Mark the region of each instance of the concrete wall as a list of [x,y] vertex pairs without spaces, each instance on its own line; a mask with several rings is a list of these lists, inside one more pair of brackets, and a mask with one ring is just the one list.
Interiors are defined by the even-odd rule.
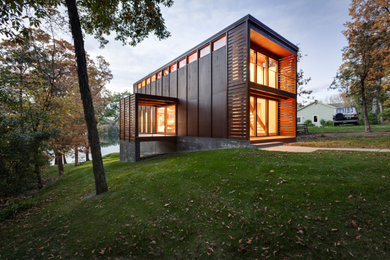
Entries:
[[141,159],[140,155],[152,155],[179,152],[197,151],[206,150],[240,148],[253,147],[248,140],[240,140],[220,138],[198,137],[177,137],[177,142],[161,141],[156,141],[136,143],[125,141],[120,141],[120,161],[125,162],[135,162]]

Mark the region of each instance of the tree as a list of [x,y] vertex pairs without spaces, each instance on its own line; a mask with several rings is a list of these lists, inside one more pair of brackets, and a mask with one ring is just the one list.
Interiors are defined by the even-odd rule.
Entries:
[[[303,69],[299,69],[301,70],[297,71],[297,93],[300,99],[301,99],[300,102],[303,107],[311,98],[312,91],[306,89],[307,84],[311,81],[311,77],[306,78],[304,74],[304,73]],[[302,51],[298,51],[297,58],[297,60],[298,64],[301,60],[302,61],[303,56],[301,52]]]
[[368,115],[368,110],[369,100],[379,100],[379,95],[381,87],[381,80],[385,76],[385,72],[389,65],[389,46],[390,42],[389,21],[390,14],[389,10],[388,1],[380,0],[353,0],[349,11],[352,21],[345,23],[346,28],[343,32],[349,44],[343,50],[343,62],[331,86],[333,88],[338,88],[345,91],[348,95],[356,98],[361,103],[364,119],[365,129],[366,133],[371,131]]
[[[76,60],[79,79],[79,86],[84,109],[84,114],[88,130],[88,137],[92,152],[93,166],[95,180],[96,194],[102,193],[108,190],[101,156],[99,140],[96,121],[88,79],[88,75],[82,31],[82,27],[87,34],[93,34],[100,42],[102,47],[109,41],[104,37],[114,31],[116,35],[115,39],[120,41],[124,44],[129,44],[134,46],[145,38],[152,32],[160,39],[167,38],[170,34],[166,29],[160,8],[160,4],[169,7],[173,4],[173,0],[123,0],[105,1],[89,0],[79,1],[76,5],[76,0],[66,0],[65,5],[67,9],[69,17],[69,22],[74,42]],[[7,23],[10,24],[10,18],[20,17],[25,9],[32,9],[39,25],[39,18],[45,16],[45,12],[41,11],[50,8],[56,8],[62,3],[58,0],[46,1],[42,0],[34,1],[28,1],[18,0],[11,4],[3,4],[2,8],[7,10],[0,13],[2,16],[2,25]],[[13,19],[11,23],[14,29],[19,29],[24,24],[17,19]],[[79,14],[78,6],[80,6],[81,13]]]

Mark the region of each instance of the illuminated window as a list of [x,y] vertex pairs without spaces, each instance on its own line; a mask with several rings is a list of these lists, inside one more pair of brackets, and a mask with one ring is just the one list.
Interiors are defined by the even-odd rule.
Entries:
[[157,73],[157,79],[160,79],[162,76],[162,72],[161,71]]
[[250,136],[265,136],[278,135],[278,101],[269,99],[262,98],[260,97],[250,96]]
[[138,83],[137,87],[138,89],[141,88],[142,85],[140,84],[142,83]]
[[197,54],[195,51],[194,53],[188,56],[188,64],[189,64],[197,60]]
[[277,88],[278,78],[278,65],[277,61],[271,58],[269,58],[268,68],[269,72],[268,80],[268,84],[270,87]]
[[278,61],[252,49],[250,49],[250,81],[256,83],[274,88],[278,88]]
[[157,81],[156,80],[156,75],[153,75],[151,78],[151,82]]
[[159,107],[156,112],[157,114],[157,133],[165,133],[165,108],[163,107]]
[[166,133],[169,134],[175,134],[176,128],[176,120],[175,122],[176,116],[175,109],[175,105],[170,106],[166,107]]
[[150,84],[150,79],[149,77],[146,81],[146,84]]
[[186,64],[186,59],[185,58],[179,61],[179,68],[181,68],[185,66]]
[[223,36],[217,40],[213,43],[213,51],[214,51],[226,45],[226,36]]
[[210,53],[210,45],[208,45],[206,46],[200,50],[200,52],[199,57],[201,58]]
[[167,76],[169,73],[169,67],[163,70],[163,76]]
[[177,68],[177,64],[176,63],[170,66],[170,72],[172,72],[176,71]]
[[145,85],[145,80],[143,80],[142,83],[142,87],[146,86]]
[[266,79],[266,72],[265,74],[267,67],[267,57],[264,55],[258,52],[257,53],[257,83],[260,84],[264,85],[268,85]]

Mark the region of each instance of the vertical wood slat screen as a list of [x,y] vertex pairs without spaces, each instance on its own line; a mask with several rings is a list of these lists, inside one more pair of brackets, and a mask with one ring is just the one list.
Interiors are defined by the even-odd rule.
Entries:
[[135,129],[136,127],[136,117],[135,113],[136,113],[135,95],[134,94],[132,95],[127,97],[120,100],[120,140],[131,141],[135,141],[136,133]]
[[279,117],[280,135],[289,136],[296,136],[296,99],[294,98],[290,98],[285,100],[280,100],[279,105]]
[[248,90],[247,81],[248,70],[247,59],[248,52],[247,47],[247,35],[246,24],[244,23],[227,32],[227,65],[228,83],[227,87],[228,109],[228,138],[248,139],[248,123],[247,117],[248,99],[247,94]]
[[120,114],[120,140],[124,140],[124,123],[125,125],[124,116],[124,99],[121,99],[120,102],[120,110],[119,108]]
[[129,137],[128,141],[134,142],[136,138],[137,134],[137,130],[136,127],[137,123],[136,121],[137,119],[136,114],[137,110],[136,105],[136,96],[134,95],[132,95],[128,97],[129,99],[129,125],[130,123],[129,130]]
[[290,55],[279,60],[279,88],[282,90],[292,93],[296,94],[296,72],[297,68],[296,63],[296,56],[294,55]]

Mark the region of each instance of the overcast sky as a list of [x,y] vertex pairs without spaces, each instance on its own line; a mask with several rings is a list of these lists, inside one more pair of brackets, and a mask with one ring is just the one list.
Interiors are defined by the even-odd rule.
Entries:
[[348,14],[349,0],[276,0],[270,1],[256,0],[252,1],[234,0],[176,0],[171,8],[163,8],[163,16],[166,22],[167,29],[171,32],[171,37],[160,42],[153,34],[135,47],[124,46],[119,42],[111,41],[104,49],[100,49],[97,41],[91,37],[86,38],[86,50],[91,56],[102,55],[109,62],[114,78],[107,87],[110,91],[121,92],[132,89],[132,84],[146,75],[175,58],[227,26],[246,15],[250,14],[280,34],[293,43],[299,46],[303,54],[307,55],[298,66],[304,70],[306,77],[312,78],[307,89],[312,89],[315,99],[322,100],[333,93],[327,90],[341,62],[341,50],[347,43],[341,32],[344,28],[343,24],[349,19]]

